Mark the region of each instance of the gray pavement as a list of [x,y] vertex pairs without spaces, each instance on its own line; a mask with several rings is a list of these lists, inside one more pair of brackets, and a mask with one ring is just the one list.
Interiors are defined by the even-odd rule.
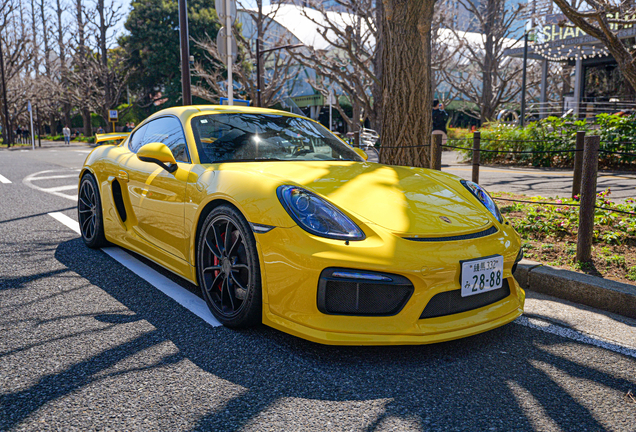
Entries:
[[[636,391],[636,321],[530,292],[525,316],[511,324],[472,338],[426,346],[404,347],[330,347],[310,343],[263,326],[241,332],[211,326],[102,252],[86,249],[77,234],[47,214],[56,211],[76,219],[73,190],[61,190],[67,197],[51,193],[76,182],[72,176],[86,157],[85,148],[48,148],[34,152],[0,151],[0,174],[12,183],[0,183],[0,421],[0,431],[19,430],[326,431],[429,431],[599,431],[633,431],[636,423],[636,404],[626,394]],[[25,178],[41,178],[44,171],[69,178],[25,182]]]
[[[490,191],[497,192],[511,192],[525,194],[530,196],[559,197],[571,197],[573,175],[572,170],[547,168],[528,168],[493,166],[480,166],[480,184]],[[636,198],[636,171],[600,171],[597,183],[597,192],[611,188],[610,199],[620,202],[627,198]],[[463,161],[461,157],[457,152],[442,152],[442,170],[471,180],[472,172],[472,165]]]
[[[523,194],[531,196],[556,197],[571,197],[573,170],[524,167],[487,166],[481,166],[479,183],[491,192],[510,192]],[[600,171],[596,188],[598,192],[611,188],[610,199],[621,202],[628,198],[636,198],[636,171]],[[464,162],[460,154],[454,151],[443,151],[442,156],[442,170],[470,180],[472,176],[472,165],[468,162]],[[378,156],[374,149],[369,149],[369,161],[378,162]]]

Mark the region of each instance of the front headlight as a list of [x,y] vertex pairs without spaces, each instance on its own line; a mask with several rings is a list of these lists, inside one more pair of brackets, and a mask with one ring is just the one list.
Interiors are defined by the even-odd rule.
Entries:
[[328,238],[342,240],[362,240],[366,237],[360,228],[337,208],[325,200],[313,193],[299,187],[288,185],[282,185],[277,190],[278,198],[285,209],[301,228],[315,235]]
[[486,191],[480,186],[474,182],[465,180],[460,180],[461,184],[469,190],[493,215],[501,223],[503,222],[503,218],[497,206],[494,201]]

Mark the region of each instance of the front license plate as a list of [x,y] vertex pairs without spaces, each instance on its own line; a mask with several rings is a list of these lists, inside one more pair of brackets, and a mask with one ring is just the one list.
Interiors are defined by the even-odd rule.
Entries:
[[493,255],[493,256],[471,260],[461,261],[461,296],[465,297],[491,291],[502,287],[503,281],[503,256],[499,255]]

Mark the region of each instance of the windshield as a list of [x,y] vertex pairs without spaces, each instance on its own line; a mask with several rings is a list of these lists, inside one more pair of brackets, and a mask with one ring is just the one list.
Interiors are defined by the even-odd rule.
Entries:
[[359,155],[321,125],[302,118],[271,114],[258,114],[235,113],[231,114],[212,114],[195,117],[190,121],[196,142],[201,163],[233,162],[271,160],[290,161],[318,161],[333,160],[364,161]]

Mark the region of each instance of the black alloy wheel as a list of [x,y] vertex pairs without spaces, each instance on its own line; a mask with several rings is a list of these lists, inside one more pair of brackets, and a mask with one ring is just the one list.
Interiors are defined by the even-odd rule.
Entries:
[[201,227],[197,250],[197,273],[203,296],[214,316],[225,326],[236,328],[246,328],[262,322],[262,301],[260,269],[254,236],[245,218],[232,207],[223,205],[214,209],[208,216]]
[[82,238],[86,245],[91,248],[99,248],[107,244],[104,233],[103,219],[101,201],[98,187],[95,179],[90,173],[83,176],[80,186],[78,197],[78,219]]

